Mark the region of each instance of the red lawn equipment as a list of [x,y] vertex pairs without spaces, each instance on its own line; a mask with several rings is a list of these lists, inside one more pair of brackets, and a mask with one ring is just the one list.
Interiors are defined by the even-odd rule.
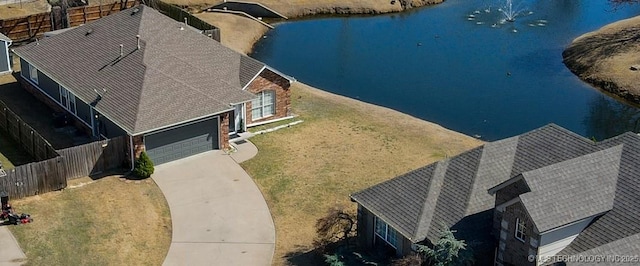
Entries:
[[0,224],[13,224],[15,225],[29,223],[33,221],[29,214],[25,214],[23,213],[19,215],[15,213],[9,201],[9,197],[4,192],[0,196],[1,209],[0,216]]

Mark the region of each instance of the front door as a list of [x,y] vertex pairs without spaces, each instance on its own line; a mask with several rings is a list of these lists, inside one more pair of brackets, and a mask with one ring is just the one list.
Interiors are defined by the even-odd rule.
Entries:
[[235,134],[243,131],[243,121],[242,117],[243,111],[243,104],[238,104],[240,105],[236,105],[234,110],[230,116],[229,127],[229,134]]

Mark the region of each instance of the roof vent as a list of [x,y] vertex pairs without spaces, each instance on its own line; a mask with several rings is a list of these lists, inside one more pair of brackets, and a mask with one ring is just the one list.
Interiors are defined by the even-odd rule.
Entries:
[[90,28],[85,32],[85,36],[90,35],[92,32],[93,34],[93,30],[94,29]]
[[123,44],[120,44],[120,58],[123,57],[124,53],[123,46]]
[[134,8],[131,13],[131,17],[132,16],[138,13],[140,10],[139,8]]
[[140,43],[140,35],[136,35],[137,43],[137,49],[139,50],[141,48]]

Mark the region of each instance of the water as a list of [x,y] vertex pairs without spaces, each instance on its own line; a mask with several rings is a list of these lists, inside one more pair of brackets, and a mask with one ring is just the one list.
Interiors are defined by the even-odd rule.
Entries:
[[[556,123],[581,135],[603,139],[633,128],[638,129],[638,109],[617,102],[580,81],[562,63],[562,51],[575,37],[617,20],[640,14],[640,5],[615,10],[603,0],[525,0],[518,2],[518,7],[529,11],[526,16],[520,16],[513,22],[498,24],[494,16],[502,3],[478,0],[449,0],[443,4],[398,14],[367,17],[341,17],[294,21],[280,24],[258,43],[252,56],[308,84],[335,93],[391,108],[444,126],[451,129],[489,141],[516,135],[550,123]],[[468,16],[479,10],[483,12],[470,21]],[[484,14],[485,9],[490,9],[489,15]]]

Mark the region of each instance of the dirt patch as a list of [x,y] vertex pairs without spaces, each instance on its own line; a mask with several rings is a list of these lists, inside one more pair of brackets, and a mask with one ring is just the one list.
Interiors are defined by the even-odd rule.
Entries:
[[260,23],[248,18],[233,14],[210,12],[202,12],[204,13],[194,14],[194,15],[208,23],[220,28],[221,38],[221,43],[226,46],[241,53],[246,54],[250,53],[254,43],[260,39],[269,28],[268,28]]
[[357,191],[438,160],[455,155],[482,144],[478,140],[446,129],[440,126],[398,112],[315,89],[297,82],[292,88],[292,110],[304,122],[294,126],[251,138],[260,151],[255,158],[241,164],[256,181],[268,202],[277,229],[276,253],[274,259],[276,265],[288,264],[298,254],[311,250],[315,232],[314,223],[331,207],[337,205],[348,206],[350,212],[355,213],[356,204],[350,202],[349,195]]
[[87,178],[73,180],[70,185],[85,184],[75,188],[14,201],[13,205],[17,212],[30,213],[34,219],[34,223],[9,227],[28,257],[27,265],[161,265],[169,248],[171,240],[171,224],[168,206],[160,190],[151,179],[137,182],[122,182],[118,176],[109,176],[94,182]]
[[[596,31],[582,35],[573,41],[571,45],[563,52],[564,63],[569,69],[583,80],[603,90],[614,94],[633,103],[640,103],[640,16],[610,24]],[[634,66],[638,70],[631,70]]]
[[[8,19],[22,17],[34,14],[49,12],[51,9],[51,7],[46,0],[26,1],[17,1],[17,3],[8,4],[0,5],[0,18],[4,19]],[[12,2],[16,1],[10,0]]]

